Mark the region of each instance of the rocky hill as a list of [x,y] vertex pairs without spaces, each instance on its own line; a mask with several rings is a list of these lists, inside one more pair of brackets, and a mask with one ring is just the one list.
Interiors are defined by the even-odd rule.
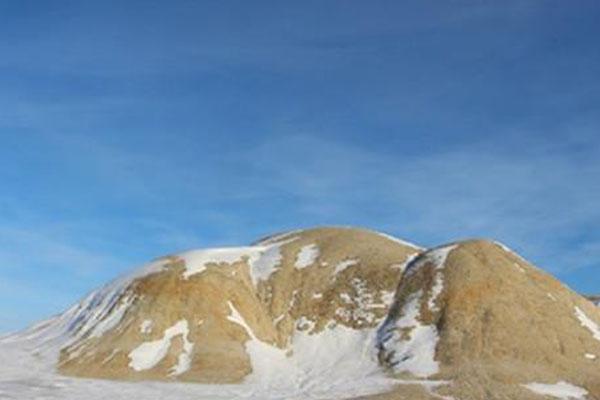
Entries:
[[[0,339],[0,353],[6,362],[0,365],[0,398],[36,398],[42,385],[58,398],[124,398],[231,399],[240,397],[262,399],[306,398],[433,399],[531,399],[560,398],[600,399],[600,309],[499,243],[477,240],[453,243],[428,250],[373,231],[344,228],[319,228],[274,235],[247,247],[200,250],[165,256],[94,292],[65,313],[20,333]],[[133,386],[121,381],[157,381]],[[34,386],[14,382],[36,382]],[[105,379],[88,381],[80,377]],[[182,386],[174,382],[196,383]]]
[[24,338],[33,343],[37,354],[48,353],[51,359],[57,353],[55,366],[59,373],[68,376],[122,380],[154,380],[222,384],[242,383],[261,393],[293,390],[302,390],[305,386],[346,388],[358,385],[355,393],[369,393],[389,384],[379,377],[370,384],[365,384],[365,378],[379,370],[373,340],[377,327],[386,316],[407,259],[421,251],[418,247],[383,234],[360,229],[319,228],[274,235],[247,247],[198,250],[162,257],[92,293],[64,314],[7,340],[20,342]]
[[379,330],[378,339],[379,357],[382,364],[399,377],[419,377],[454,382],[443,391],[461,399],[526,398],[531,395],[527,385],[534,383],[550,385],[562,382],[585,390],[589,398],[600,397],[600,312],[596,307],[549,275],[535,267],[502,245],[486,241],[477,240],[450,244],[424,252],[407,266],[388,317]]

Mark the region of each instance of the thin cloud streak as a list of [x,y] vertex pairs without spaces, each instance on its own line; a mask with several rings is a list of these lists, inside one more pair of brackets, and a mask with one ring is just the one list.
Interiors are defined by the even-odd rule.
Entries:
[[[446,241],[467,236],[480,236],[502,239],[555,272],[589,265],[599,255],[592,244],[600,238],[589,237],[576,247],[587,248],[578,258],[564,252],[564,242],[572,241],[574,234],[587,226],[600,224],[600,212],[597,206],[600,196],[600,186],[595,182],[600,173],[598,158],[590,158],[586,161],[572,159],[553,145],[539,144],[531,151],[509,151],[478,144],[466,148],[420,156],[384,156],[344,144],[305,136],[282,139],[264,144],[257,152],[256,168],[266,176],[271,170],[271,190],[287,192],[300,199],[301,206],[309,213],[357,220],[354,215],[363,203],[372,205],[364,211],[362,220],[367,222],[372,215],[371,225],[380,226],[413,240],[433,245],[438,241]],[[383,219],[373,210],[381,207],[388,211]],[[274,154],[275,158],[267,159],[260,154]]]

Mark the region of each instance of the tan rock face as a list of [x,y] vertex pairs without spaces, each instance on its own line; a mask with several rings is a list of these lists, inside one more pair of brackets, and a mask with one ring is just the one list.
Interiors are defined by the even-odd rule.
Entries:
[[317,335],[336,326],[358,331],[375,329],[385,317],[402,273],[402,267],[408,257],[417,253],[419,249],[366,230],[334,228],[322,228],[295,232],[269,238],[247,248],[214,250],[169,256],[154,262],[150,269],[136,277],[118,282],[86,300],[72,313],[77,316],[71,328],[74,339],[60,351],[59,371],[65,375],[133,380],[152,379],[220,383],[240,382],[253,372],[253,364],[248,349],[249,342],[261,343],[283,351],[294,352],[293,339],[300,331],[307,335]]
[[591,399],[600,397],[600,331],[595,331],[600,324],[600,310],[553,278],[502,246],[488,241],[467,241],[431,250],[422,254],[408,265],[397,292],[388,318],[379,331],[379,355],[382,363],[399,376],[418,376],[453,381],[451,393],[462,399],[539,398],[520,385],[531,382],[555,383],[563,380],[587,389]]

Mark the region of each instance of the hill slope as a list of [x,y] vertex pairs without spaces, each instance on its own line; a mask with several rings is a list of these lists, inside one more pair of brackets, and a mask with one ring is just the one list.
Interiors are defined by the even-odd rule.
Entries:
[[490,242],[478,240],[452,244],[426,251],[408,265],[398,289],[390,314],[379,330],[378,337],[379,356],[382,363],[398,376],[413,376],[452,381],[451,393],[462,399],[528,398],[529,392],[523,385],[534,383],[555,383],[564,381],[587,390],[590,396],[600,396],[600,311],[589,302],[563,285],[558,281],[530,264],[503,246]]
[[[19,334],[0,339],[0,398],[36,398],[42,393],[44,397],[65,399],[136,398],[219,399],[363,398],[371,400],[432,399],[538,399],[551,398],[600,399],[600,309],[502,245],[484,240],[457,242],[427,250],[375,232],[345,228],[320,228],[275,235],[247,247],[200,250],[162,257],[91,294],[65,313]],[[155,381],[137,385],[125,381]],[[181,385],[176,382],[192,382],[204,385]],[[80,377],[110,380],[84,380]]]
[[[246,247],[199,250],[163,257],[94,292],[58,318],[10,339],[17,341],[27,337],[42,352],[60,351],[56,366],[61,374],[70,376],[126,380],[163,380],[218,384],[245,383],[260,392],[303,388],[308,385],[326,388],[351,386],[379,370],[372,342],[376,329],[386,316],[406,260],[420,250],[414,246],[381,234],[359,229],[319,228],[292,232],[268,238]],[[356,391],[367,393],[376,389],[362,383]],[[387,385],[386,380],[377,378],[373,386]]]

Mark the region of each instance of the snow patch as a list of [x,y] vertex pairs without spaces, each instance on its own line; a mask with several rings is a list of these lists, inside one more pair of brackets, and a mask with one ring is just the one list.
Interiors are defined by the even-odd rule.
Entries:
[[170,371],[169,376],[177,376],[182,374],[186,372],[190,369],[192,360],[192,355],[194,344],[189,341],[186,333],[182,336],[183,340],[183,351],[179,354],[177,363]]
[[388,318],[378,332],[378,347],[385,352],[386,358],[395,372],[408,372],[418,377],[427,377],[438,372],[439,368],[438,363],[434,360],[436,346],[439,338],[435,325],[423,325],[418,319],[420,312],[420,305],[423,292],[419,291],[410,296],[407,300],[402,311],[402,317],[394,321]]
[[583,400],[588,393],[587,390],[563,381],[554,384],[533,383],[522,385],[531,391],[541,395],[550,396],[564,400]]
[[188,322],[185,320],[181,320],[171,327],[166,329],[162,338],[158,340],[149,342],[144,342],[129,353],[130,362],[129,366],[136,371],[141,371],[150,369],[154,367],[166,356],[174,338],[181,335],[184,342],[182,353],[178,356],[178,362],[172,369],[170,375],[178,375],[188,370],[191,362],[191,353],[193,349],[193,344],[188,341]]
[[349,267],[355,265],[357,265],[359,261],[356,259],[348,259],[350,260],[345,260],[337,264],[334,271],[334,275],[340,273]]
[[451,251],[459,245],[453,244],[433,249],[425,253],[413,255],[407,259],[406,266],[406,274],[411,275],[427,264],[432,263],[437,270],[442,269],[445,265],[446,260]]
[[412,263],[407,271],[407,274],[411,275],[427,264],[433,264],[435,277],[428,302],[428,306],[431,311],[436,311],[437,309],[436,300],[443,290],[444,285],[443,278],[443,268],[444,270],[446,260],[449,255],[458,245],[450,245],[434,249],[424,254],[423,256]]
[[297,326],[300,330],[295,330],[289,346],[285,348],[275,347],[258,339],[244,318],[231,302],[227,302],[230,310],[229,320],[243,327],[250,337],[244,344],[252,365],[252,373],[245,378],[244,383],[251,386],[258,385],[264,391],[284,393],[290,393],[290,390],[313,391],[324,394],[334,387],[345,387],[349,395],[355,396],[361,393],[375,393],[374,388],[388,388],[395,382],[385,376],[379,367],[373,344],[374,329],[356,330],[339,325],[331,324],[321,332],[312,334],[313,322],[305,318],[300,319]]
[[140,325],[140,333],[145,334],[150,334],[152,331],[153,321],[151,320],[145,319]]
[[515,252],[506,245],[498,241],[494,241],[494,245],[495,244],[505,251],[505,252],[513,254],[517,254]]
[[261,281],[268,280],[271,275],[281,263],[282,260],[281,247],[297,239],[297,237],[293,237],[288,239],[272,242],[269,244],[252,246],[194,250],[177,255],[177,258],[184,261],[186,269],[183,275],[185,280],[191,276],[204,272],[210,264],[228,264],[228,265],[246,260],[249,266],[251,278],[255,286]]
[[102,319],[93,327],[89,324],[89,319],[87,326],[90,327],[90,337],[95,338],[100,337],[115,327],[123,318],[126,312],[133,302],[134,298],[130,296],[128,296],[123,299],[115,300],[116,306],[113,308],[105,309],[106,313]]
[[228,306],[230,310],[230,315],[226,317],[230,321],[242,326],[251,339],[256,340],[256,336],[254,334],[252,330],[238,311],[232,303],[231,301],[228,301]]
[[582,326],[588,329],[596,340],[600,341],[600,327],[583,312],[580,308],[576,306],[575,309],[575,313],[580,322]]
[[298,320],[296,324],[297,329],[301,331],[305,331],[310,332],[315,328],[315,322],[309,319],[304,316],[303,316],[298,319]]
[[305,268],[315,263],[315,262],[319,256],[319,247],[315,244],[311,244],[302,247],[299,252],[296,259],[295,267],[299,269]]
[[271,275],[275,272],[276,268],[280,265],[282,260],[281,247],[299,238],[297,237],[294,237],[278,241],[268,246],[263,246],[261,249],[261,256],[255,260],[251,260],[250,266],[253,283],[256,287],[258,281],[264,281],[269,279]]
[[188,279],[190,276],[204,272],[209,264],[231,264],[242,261],[246,257],[251,263],[259,258],[261,253],[259,248],[255,247],[233,247],[229,248],[218,248],[212,249],[194,250],[179,254],[177,257],[185,263],[184,279]]
[[404,246],[411,247],[417,249],[422,249],[422,247],[404,240],[398,238],[388,234],[380,232],[376,232],[378,235],[396,243],[400,244]]

